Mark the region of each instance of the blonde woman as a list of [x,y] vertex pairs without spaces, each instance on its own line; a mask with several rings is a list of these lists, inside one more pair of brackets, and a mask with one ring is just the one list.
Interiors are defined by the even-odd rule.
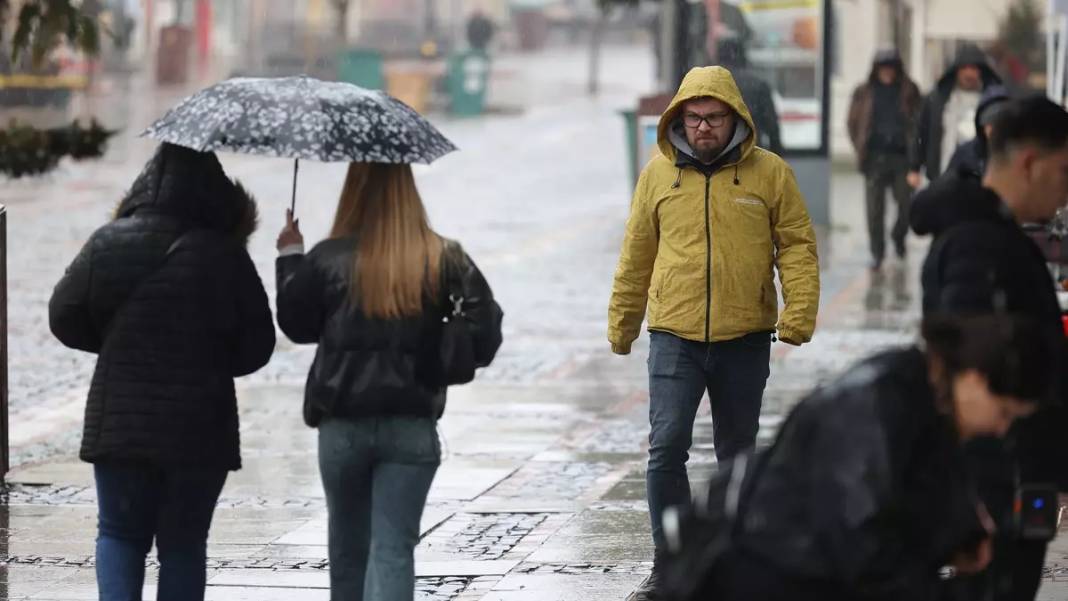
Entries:
[[299,226],[290,213],[278,240],[277,308],[280,327],[293,342],[319,345],[305,388],[304,421],[319,430],[319,465],[328,504],[331,598],[335,601],[407,601],[414,598],[414,549],[419,539],[420,517],[441,456],[436,424],[445,407],[445,387],[436,373],[443,318],[452,312],[449,291],[462,290],[464,320],[478,367],[490,364],[500,344],[502,314],[484,277],[459,245],[440,236],[430,226],[409,165],[351,163],[342,191],[331,235],[305,255]]

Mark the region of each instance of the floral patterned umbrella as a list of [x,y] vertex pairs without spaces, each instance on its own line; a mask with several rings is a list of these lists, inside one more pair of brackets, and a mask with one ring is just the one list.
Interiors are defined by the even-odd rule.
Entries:
[[384,92],[365,89],[348,83],[322,81],[305,76],[279,78],[233,78],[206,88],[186,99],[143,132],[144,136],[201,151],[223,151],[294,159],[294,204],[299,158],[331,162],[430,163],[457,148],[420,114]]

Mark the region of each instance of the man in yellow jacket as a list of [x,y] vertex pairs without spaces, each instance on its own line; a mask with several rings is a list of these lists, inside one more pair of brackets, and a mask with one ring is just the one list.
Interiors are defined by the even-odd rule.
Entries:
[[[610,300],[608,336],[613,352],[625,356],[638,336],[648,306],[650,397],[650,454],[647,475],[647,492],[658,559],[666,547],[660,518],[664,509],[691,500],[686,466],[696,412],[706,389],[710,398],[717,458],[722,461],[755,444],[762,397],[769,371],[770,347],[774,333],[784,343],[799,345],[812,339],[819,299],[819,274],[815,234],[791,169],[779,156],[756,146],[755,125],[730,72],[720,66],[691,69],[658,125],[658,153],[641,172],[634,195]],[[655,560],[653,574],[635,598],[655,600],[660,570]],[[773,276],[777,266],[786,307],[780,316]]]

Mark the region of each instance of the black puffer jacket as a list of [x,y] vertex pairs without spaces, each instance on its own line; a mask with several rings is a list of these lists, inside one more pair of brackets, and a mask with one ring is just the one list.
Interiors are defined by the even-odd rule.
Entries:
[[68,347],[99,354],[86,408],[81,458],[88,462],[113,461],[239,469],[238,417],[233,378],[252,373],[267,363],[275,346],[274,327],[266,294],[244,245],[256,224],[255,201],[227,178],[215,156],[164,144],[146,167],[116,211],[115,220],[96,230],[55,288],[48,310],[52,333]]
[[[1060,385],[1049,391],[1050,400],[1062,400],[1068,388],[1063,380],[1068,376],[1066,343],[1053,281],[1041,251],[1019,226],[995,192],[983,186],[977,178],[965,173],[950,173],[916,195],[910,214],[911,224],[917,235],[933,234],[935,238],[922,270],[924,314],[943,312],[958,313],[994,311],[994,303],[1001,305],[1005,311],[1032,316],[1046,326],[1054,352],[1049,359],[1049,370],[1062,375]],[[1063,441],[1068,432],[1068,413],[1061,407],[1042,410],[1031,418],[1022,421],[1015,430],[1018,457],[1025,477],[1045,482],[1060,482],[1061,490],[1068,490],[1068,475],[1063,468],[1068,458],[1068,446]]]
[[[325,239],[307,254],[280,257],[277,262],[278,320],[282,330],[294,343],[319,344],[305,389],[304,416],[307,425],[314,427],[326,416],[354,418],[387,415],[442,416],[446,390],[424,384],[426,369],[431,367],[446,309],[443,300],[424,299],[426,310],[422,316],[393,320],[368,319],[350,300],[350,283],[356,238]],[[489,365],[500,345],[502,313],[487,282],[470,257],[456,243],[450,243],[445,258],[453,263],[452,272],[459,274],[464,296],[464,310],[474,338],[477,364],[482,367]]]

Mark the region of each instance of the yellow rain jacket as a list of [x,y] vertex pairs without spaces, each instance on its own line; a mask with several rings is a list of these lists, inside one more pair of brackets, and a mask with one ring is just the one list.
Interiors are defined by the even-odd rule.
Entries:
[[[608,337],[614,353],[627,354],[638,335],[648,306],[648,329],[667,332],[688,340],[710,342],[729,340],[752,333],[777,331],[779,339],[795,345],[810,341],[814,330],[819,300],[819,273],[815,235],[792,170],[779,156],[756,146],[754,121],[730,72],[720,66],[691,69],[658,125],[658,154],[643,168],[634,194],[610,301]],[[673,140],[685,142],[684,133],[675,129],[683,102],[702,97],[713,97],[731,106],[739,118],[735,146],[711,169],[680,152]],[[786,307],[779,316],[773,274],[777,265]]]

